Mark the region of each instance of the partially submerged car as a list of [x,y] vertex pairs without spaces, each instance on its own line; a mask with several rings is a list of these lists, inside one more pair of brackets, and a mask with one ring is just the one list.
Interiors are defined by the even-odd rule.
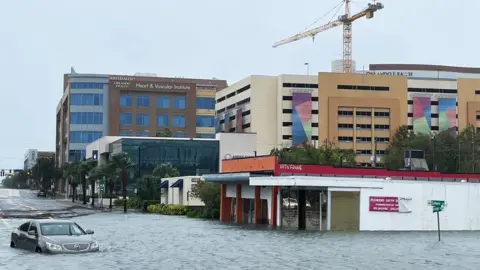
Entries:
[[97,241],[92,236],[94,232],[91,230],[85,230],[73,221],[63,220],[46,219],[44,220],[32,220],[21,225],[12,231],[11,238],[10,247],[30,250],[39,253],[72,253],[95,252],[99,251],[99,246]]

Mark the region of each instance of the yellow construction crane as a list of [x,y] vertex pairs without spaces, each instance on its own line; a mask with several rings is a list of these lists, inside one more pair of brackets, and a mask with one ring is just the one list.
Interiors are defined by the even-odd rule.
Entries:
[[311,37],[314,39],[317,34],[340,25],[343,25],[343,71],[346,73],[352,73],[352,22],[360,18],[365,17],[368,19],[374,18],[374,13],[378,10],[383,9],[383,4],[375,1],[375,0],[371,3],[368,4],[367,8],[360,12],[351,16],[350,15],[350,4],[351,0],[343,0],[343,4],[345,9],[345,13],[339,16],[337,20],[333,21],[321,26],[295,35],[286,39],[274,43],[273,48],[293,42],[304,38]]

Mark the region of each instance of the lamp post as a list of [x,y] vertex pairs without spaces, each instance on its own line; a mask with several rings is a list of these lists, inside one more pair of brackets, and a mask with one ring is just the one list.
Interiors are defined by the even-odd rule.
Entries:
[[83,204],[86,205],[87,203],[87,194],[86,196],[87,189],[88,175],[86,175],[85,174],[84,179],[82,183],[83,195]]
[[436,133],[432,132],[431,134],[432,148],[433,148],[432,153],[432,161],[433,171],[437,171],[436,161],[435,157],[436,149]]

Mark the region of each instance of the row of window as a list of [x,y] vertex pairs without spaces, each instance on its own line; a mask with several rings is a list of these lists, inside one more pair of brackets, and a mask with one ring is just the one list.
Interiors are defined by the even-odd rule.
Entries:
[[101,83],[81,82],[80,82],[75,82],[77,83],[70,83],[70,89],[103,89],[105,84]]
[[353,90],[372,91],[389,91],[389,87],[387,86],[374,86],[356,85],[337,85],[337,89],[340,90]]
[[[356,137],[356,141],[361,143],[364,142],[372,142],[372,140],[374,140],[377,142],[386,143],[390,142],[388,137],[376,137],[373,139],[371,138],[373,137]],[[352,142],[354,141],[354,137],[350,136],[339,136],[338,139],[339,142]]]
[[103,105],[103,94],[71,94],[70,97],[70,104],[73,105]]
[[426,93],[440,93],[455,94],[457,93],[457,89],[444,89],[426,88],[408,88],[408,92]]
[[[379,130],[389,130],[389,125],[380,124],[376,124],[375,126],[374,124],[374,129]],[[339,123],[338,126],[339,129],[353,129],[353,126],[355,125],[351,124]],[[369,124],[356,124],[356,129],[371,129],[373,125]]]
[[103,124],[103,113],[101,112],[71,112],[70,115],[70,124],[99,124],[99,125]]
[[[437,100],[431,100],[430,103],[431,106],[437,106],[439,105],[439,101]],[[408,105],[413,105],[413,100],[411,99],[410,98],[407,102]],[[458,102],[456,102],[456,106],[458,106]]]
[[251,86],[249,85],[247,85],[237,90],[232,92],[227,95],[216,100],[217,103],[221,102],[236,95],[241,93],[249,89],[250,89]]
[[[182,96],[176,95],[174,96],[162,95],[156,97],[156,108],[167,108],[186,109],[186,96]],[[196,97],[196,109],[215,109],[215,99],[208,97]],[[145,95],[136,95],[136,107],[150,107],[150,97]],[[133,99],[131,94],[124,94],[120,96],[120,106],[125,107],[129,107],[133,105]]]
[[[372,155],[373,150],[356,150],[356,154],[359,155]],[[386,154],[386,150],[377,150],[376,153],[378,155],[384,155]]]
[[86,150],[69,150],[69,152],[68,161],[71,162],[80,161],[84,159],[86,155]]
[[[370,111],[356,111],[356,116],[363,116],[370,117],[372,116],[372,112]],[[340,110],[337,112],[338,116],[353,116],[353,111],[344,111]],[[390,116],[390,112],[379,112],[375,111],[374,114],[375,117],[388,117]]]
[[[150,115],[146,113],[139,113],[135,115],[135,117],[137,126],[150,126]],[[133,113],[120,113],[119,119],[120,125],[133,125]],[[172,115],[172,126],[177,127],[185,127],[186,121],[185,115]],[[165,126],[169,126],[169,116],[166,114],[158,114],[156,117],[156,125],[160,127]]]
[[[182,131],[176,131],[172,133],[172,137],[185,138],[187,137],[186,132]],[[215,138],[215,134],[201,133],[197,133],[196,136],[196,138]],[[136,131],[135,134],[136,137],[149,137],[149,131]],[[133,132],[128,130],[120,130],[119,135],[122,136],[133,136]]]
[[101,131],[70,131],[70,143],[89,143],[94,141],[103,136]]

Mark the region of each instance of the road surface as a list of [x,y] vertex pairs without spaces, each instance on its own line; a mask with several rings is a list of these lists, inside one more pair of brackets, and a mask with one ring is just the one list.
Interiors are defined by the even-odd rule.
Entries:
[[35,191],[27,190],[5,189],[0,189],[0,216],[11,218],[37,218],[54,216],[52,217],[69,217],[87,214],[95,211],[88,209],[79,204],[73,204],[70,202],[62,199],[56,200],[50,198],[38,197],[37,196]]

